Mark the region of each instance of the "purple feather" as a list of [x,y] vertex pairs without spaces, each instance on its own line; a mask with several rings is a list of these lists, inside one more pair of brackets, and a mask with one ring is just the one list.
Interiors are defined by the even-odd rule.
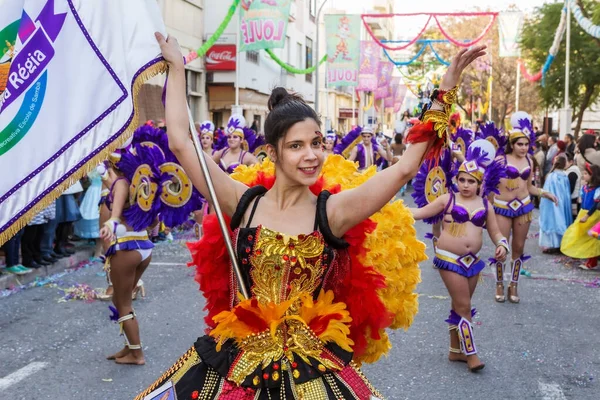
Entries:
[[464,154],[473,140],[473,134],[471,130],[465,129],[461,127],[459,127],[456,132],[452,135],[451,140],[456,144],[459,140],[460,138],[462,142],[463,142],[465,147],[461,150]]
[[334,147],[333,154],[342,154],[360,135],[363,129],[362,127],[358,126],[352,130],[340,140],[338,144]]
[[496,150],[496,156],[500,156],[504,155],[506,146],[509,138],[500,131],[493,122],[489,122],[482,126],[478,134],[478,138],[487,140],[492,139],[498,144],[498,148]]
[[137,169],[141,165],[147,165],[150,169],[151,175],[143,179],[149,179],[149,183],[153,183],[157,184],[156,194],[154,192],[154,200],[151,205],[150,210],[146,211],[142,210],[136,201],[123,211],[123,215],[127,223],[136,231],[144,230],[153,223],[160,211],[161,206],[160,197],[162,189],[159,181],[160,173],[158,166],[162,164],[165,160],[162,152],[157,148],[150,147],[137,144],[135,146],[135,154],[131,153],[124,154],[119,162],[118,167],[129,181],[132,182]]
[[482,193],[481,192],[482,197],[487,198],[488,194],[494,193],[499,194],[499,186],[500,180],[507,177],[506,170],[504,164],[503,159],[496,159],[490,164],[486,167],[483,178]]
[[218,129],[215,132],[215,136],[216,140],[214,141],[213,150],[218,151],[228,147],[227,136],[222,130]]
[[[425,207],[428,203],[425,191],[428,174],[435,165],[434,160],[428,162],[424,162],[412,182],[414,190],[411,195],[419,208]],[[449,149],[445,149],[441,156],[439,166],[446,174],[446,187],[448,192],[453,190],[452,177],[453,179],[452,157]],[[423,219],[424,222],[430,224],[434,224],[442,220],[443,215],[441,213],[433,217]]]
[[264,136],[258,134],[253,130],[249,128],[243,128],[244,133],[244,137],[248,145],[248,151],[253,154],[257,148],[265,144]]
[[[177,207],[173,207],[160,200],[160,220],[168,227],[174,227],[182,224],[187,221],[190,214],[194,211],[202,209],[204,199],[197,189],[193,187],[191,197],[186,203]],[[164,187],[171,179],[171,175],[163,172],[160,176],[160,185],[165,191]],[[188,185],[191,185],[191,181],[188,180]],[[184,169],[180,167],[182,171]]]
[[229,132],[230,128],[235,128],[233,129],[241,128],[241,120],[237,118],[230,118],[227,124],[226,130]]
[[[456,313],[452,308],[451,310],[448,319],[445,320],[448,324],[457,325],[460,321],[462,317]],[[476,309],[472,307],[471,312],[471,318],[473,318],[477,313]]]
[[114,306],[110,305],[108,307],[111,313],[109,317],[111,321],[117,322],[119,318],[119,313],[117,309]]

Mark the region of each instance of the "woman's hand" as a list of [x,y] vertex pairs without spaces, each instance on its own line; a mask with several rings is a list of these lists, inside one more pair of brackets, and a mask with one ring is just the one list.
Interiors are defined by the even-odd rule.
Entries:
[[457,85],[464,70],[464,69],[476,59],[486,54],[485,50],[487,46],[485,45],[480,45],[469,49],[465,48],[460,51],[454,58],[442,79],[440,86],[440,90],[447,90],[451,89]]
[[165,38],[160,32],[155,32],[155,36],[160,46],[163,58],[166,60],[170,67],[183,67],[184,63],[183,58],[179,45],[177,41],[173,36],[168,36],[165,40]]
[[590,215],[586,214],[580,219],[580,223],[584,223],[587,222],[587,221],[589,217],[589,216]]
[[113,232],[111,231],[109,227],[105,226],[103,226],[100,231],[100,238],[104,240],[109,242],[113,242],[115,240],[115,236]]
[[558,206],[558,198],[551,193],[549,192],[544,192],[543,194],[543,198],[544,197],[551,201],[557,206]]
[[507,253],[507,251],[505,247],[501,246],[497,246],[496,248],[495,255],[495,259],[502,262],[505,261]]

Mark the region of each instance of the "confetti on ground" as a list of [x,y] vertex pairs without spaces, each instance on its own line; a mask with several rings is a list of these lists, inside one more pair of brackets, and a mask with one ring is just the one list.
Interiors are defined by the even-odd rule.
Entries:
[[86,302],[93,302],[96,298],[97,293],[95,289],[90,286],[86,284],[75,284],[75,285],[65,288],[58,287],[57,285],[50,285],[50,287],[56,286],[58,289],[64,293],[64,296],[58,302],[66,302],[72,300],[82,300]]
[[434,295],[430,295],[426,297],[429,297],[427,298],[434,299],[438,299],[442,300],[449,299],[449,296]]
[[33,281],[27,284],[23,285],[19,284],[4,290],[0,290],[0,298],[8,297],[9,296],[31,288],[38,287],[42,287],[52,285],[58,285],[63,277],[80,270],[84,268],[88,268],[95,264],[88,261],[84,261],[72,268],[69,268],[61,272],[48,276],[42,277],[38,277]]
[[105,382],[111,382],[114,380],[111,378],[103,378],[102,381]]

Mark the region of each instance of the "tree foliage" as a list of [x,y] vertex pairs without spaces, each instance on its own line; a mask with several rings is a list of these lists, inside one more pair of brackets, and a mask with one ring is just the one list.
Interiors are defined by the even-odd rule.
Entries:
[[[571,16],[569,94],[569,102],[574,111],[573,115],[577,122],[575,134],[579,133],[584,111],[598,99],[600,92],[600,44],[591,36],[586,33],[577,23],[575,19]],[[565,4],[561,3],[547,3],[536,10],[532,18],[527,20],[522,33],[521,44],[524,59],[528,61],[527,66],[530,71],[539,71],[545,62],[554,38],[554,34],[559,24],[562,9]],[[551,108],[562,108],[564,99],[566,58],[566,32],[558,52],[545,78],[545,86],[538,85],[537,89],[543,106]],[[600,4],[593,0],[583,0],[578,2],[588,16],[592,16],[597,24],[600,17]]]

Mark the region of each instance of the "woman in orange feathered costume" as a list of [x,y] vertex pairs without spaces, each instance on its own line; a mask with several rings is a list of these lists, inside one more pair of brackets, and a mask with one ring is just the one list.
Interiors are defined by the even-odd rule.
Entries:
[[[325,165],[319,116],[301,98],[277,87],[269,99],[270,112],[265,122],[265,136],[269,158],[262,166],[241,167],[230,178],[214,163],[207,159],[221,209],[229,220],[232,239],[242,274],[241,283],[247,287],[251,298],[238,296],[239,284],[231,268],[217,221],[211,215],[204,220],[204,238],[190,246],[200,288],[206,298],[207,332],[162,377],[136,398],[153,400],[173,391],[178,399],[368,399],[382,397],[360,371],[357,363],[374,361],[390,349],[385,328],[409,327],[417,308],[415,289],[419,279],[418,262],[424,260],[424,245],[417,241],[409,211],[400,202],[389,203],[400,188],[414,175],[432,142],[438,142],[432,120],[414,131],[412,148],[399,163],[375,175],[374,170],[360,175],[353,164],[333,155]],[[170,63],[166,110],[169,127],[169,144],[193,183],[207,197],[209,193],[188,134],[183,59],[174,38],[167,40],[157,34],[165,59]],[[459,53],[443,83],[449,88],[455,85],[463,69],[484,52],[482,47]]]

